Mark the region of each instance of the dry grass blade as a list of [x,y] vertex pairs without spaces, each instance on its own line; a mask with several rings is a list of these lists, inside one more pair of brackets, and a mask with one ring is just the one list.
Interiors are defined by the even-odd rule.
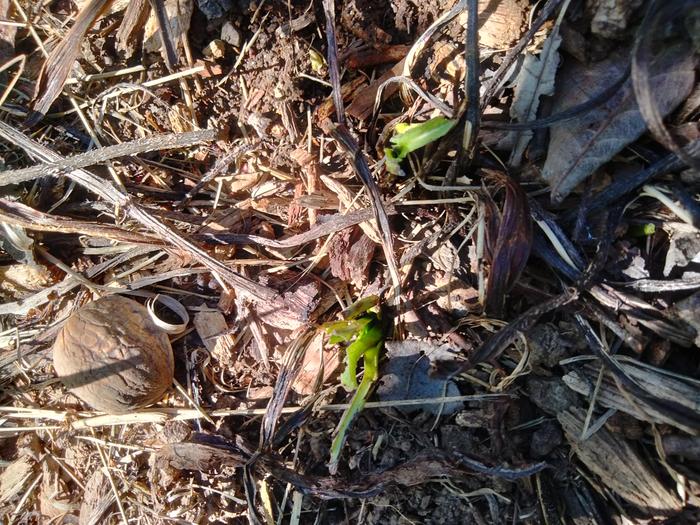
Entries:
[[85,9],[80,12],[75,22],[67,34],[47,58],[37,81],[31,112],[26,121],[26,126],[32,126],[38,123],[48,111],[52,103],[59,95],[71,71],[74,62],[78,55],[83,37],[101,15],[109,8],[114,0],[92,0]]

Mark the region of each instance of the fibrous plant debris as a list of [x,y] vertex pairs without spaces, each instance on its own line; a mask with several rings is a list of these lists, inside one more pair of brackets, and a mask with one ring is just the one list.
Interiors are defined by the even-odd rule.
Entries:
[[[5,523],[697,523],[700,519],[700,229],[700,166],[697,1],[501,0],[262,2],[163,0],[59,2],[0,1],[0,514]],[[51,348],[71,315],[119,295],[144,304],[161,341],[169,338],[175,363],[172,386],[149,406],[118,414],[95,412],[73,395],[54,370]],[[107,378],[124,389],[121,380],[143,371],[136,364]],[[119,329],[117,312],[98,321],[107,332]]]

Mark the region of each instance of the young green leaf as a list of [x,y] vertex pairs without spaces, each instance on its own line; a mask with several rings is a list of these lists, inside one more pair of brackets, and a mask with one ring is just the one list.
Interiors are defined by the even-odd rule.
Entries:
[[436,117],[425,122],[412,124],[398,124],[395,129],[396,133],[389,141],[394,145],[390,148],[385,148],[386,164],[387,170],[394,175],[400,173],[399,163],[410,153],[417,150],[430,143],[444,136],[456,125],[457,121],[448,119],[444,117]]

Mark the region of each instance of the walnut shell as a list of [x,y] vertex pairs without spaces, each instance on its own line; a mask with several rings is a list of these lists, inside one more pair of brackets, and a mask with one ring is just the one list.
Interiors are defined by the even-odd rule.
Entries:
[[133,300],[115,294],[90,303],[73,313],[64,325],[53,346],[54,368],[68,389],[85,403],[98,410],[115,414],[122,413],[157,402],[171,386],[174,373],[174,358],[168,337],[152,321],[145,307]]

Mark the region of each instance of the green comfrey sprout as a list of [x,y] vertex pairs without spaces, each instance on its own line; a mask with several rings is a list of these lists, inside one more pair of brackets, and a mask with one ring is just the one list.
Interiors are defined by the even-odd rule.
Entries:
[[[347,436],[347,432],[353,420],[362,410],[374,384],[379,376],[379,357],[384,341],[383,329],[379,312],[377,307],[379,299],[377,296],[371,296],[356,303],[344,312],[344,320],[326,323],[322,327],[328,335],[330,344],[350,343],[346,350],[344,362],[345,368],[341,376],[341,382],[346,390],[355,392],[349,406],[343,414],[335,433],[331,448],[329,471],[334,474],[337,470],[338,461]],[[364,375],[359,385],[356,378],[360,358],[364,358]]]
[[391,137],[390,141],[393,146],[389,148],[385,148],[385,159],[387,170],[391,173],[395,175],[401,174],[400,162],[405,159],[408,154],[419,149],[428,144],[446,135],[456,124],[458,120],[453,120],[442,117],[436,117],[421,123],[411,124],[401,123],[396,125],[395,130],[395,134]]

